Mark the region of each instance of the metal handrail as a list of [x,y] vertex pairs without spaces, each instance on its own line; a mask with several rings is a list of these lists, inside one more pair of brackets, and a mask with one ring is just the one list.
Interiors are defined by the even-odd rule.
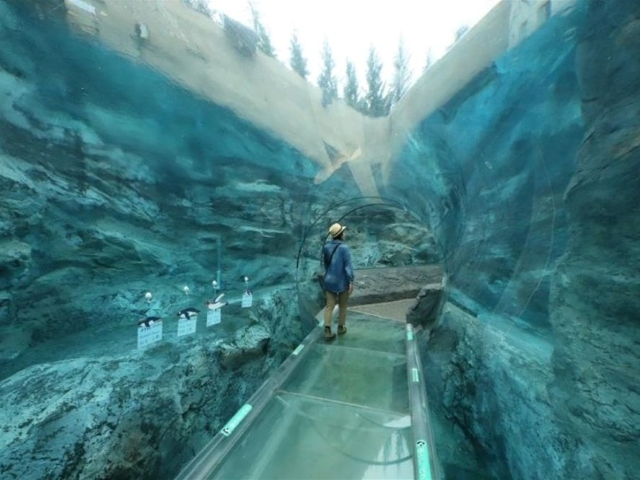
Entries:
[[412,324],[406,324],[406,348],[408,383],[414,453],[414,466],[415,478],[419,480],[439,480],[443,478],[440,466],[437,459],[434,439],[429,416],[428,402],[420,356],[416,344],[414,330]]
[[224,458],[242,437],[243,433],[248,429],[277,391],[289,377],[296,367],[308,354],[313,344],[320,338],[321,328],[316,328],[311,331],[294,351],[260,387],[226,424],[181,471],[175,480],[203,480],[207,478],[217,469]]
[[[308,354],[311,348],[321,336],[321,328],[314,328],[287,359],[283,362],[273,375],[269,377],[251,397],[225,425],[181,471],[175,480],[206,480],[218,468],[225,457],[239,441],[255,419],[257,419],[267,404],[299,364]],[[436,455],[435,444],[429,416],[429,411],[421,361],[416,344],[413,326],[407,323],[406,330],[406,351],[408,383],[414,454],[414,464],[415,478],[421,480],[442,480],[442,472]]]

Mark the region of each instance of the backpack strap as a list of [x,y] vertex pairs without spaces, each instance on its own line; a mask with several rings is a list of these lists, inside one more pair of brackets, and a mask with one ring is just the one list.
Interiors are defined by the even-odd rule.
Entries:
[[335,253],[340,246],[341,244],[339,243],[333,250],[328,262],[326,264],[325,268],[327,268],[331,265],[332,259]]

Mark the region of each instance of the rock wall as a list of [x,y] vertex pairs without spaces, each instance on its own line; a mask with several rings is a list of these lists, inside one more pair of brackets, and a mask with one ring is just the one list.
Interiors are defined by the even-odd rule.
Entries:
[[[10,359],[28,347],[87,328],[98,317],[102,323],[117,324],[150,312],[142,296],[149,289],[167,305],[183,302],[182,287],[188,284],[193,294],[206,299],[207,290],[220,269],[224,291],[238,295],[243,289],[242,277],[249,276],[253,290],[295,282],[293,263],[303,230],[329,205],[359,195],[348,167],[339,168],[323,185],[312,186],[319,167],[292,147],[245,122],[228,110],[199,98],[152,70],[71,33],[66,25],[41,16],[26,5],[1,2],[0,30],[6,42],[0,56],[0,188],[7,193],[0,200],[0,329],[6,342],[0,343],[0,358]],[[432,244],[406,248],[425,227],[417,227],[402,239],[397,235],[378,243],[367,238],[378,233],[362,231],[362,242],[378,247],[364,258],[364,264],[386,263],[401,264],[427,258],[434,251]],[[379,212],[380,220],[390,226],[407,220]],[[317,226],[325,233],[330,217]],[[317,247],[310,255],[316,260]]]
[[[93,476],[103,469],[113,478],[173,472],[243,400],[301,337],[292,299],[299,292],[266,289],[293,283],[295,254],[305,226],[322,214],[326,206],[359,195],[360,188],[350,166],[342,163],[323,183],[313,183],[324,172],[301,153],[220,107],[197,98],[155,72],[73,35],[61,24],[43,20],[18,2],[0,2],[0,189],[0,360],[7,441],[1,459],[3,474],[24,477],[27,457],[41,476]],[[497,478],[632,478],[637,465],[639,393],[633,382],[640,369],[637,355],[638,269],[638,77],[638,7],[630,0],[606,3],[593,0],[549,21],[541,30],[501,57],[407,136],[402,153],[377,180],[381,195],[395,199],[427,226],[406,225],[388,212],[353,216],[369,226],[351,227],[362,264],[404,265],[444,257],[450,303],[427,345],[428,368],[436,409],[454,424],[480,469]],[[164,343],[145,356],[122,350],[122,340],[137,318],[205,297],[219,267],[228,293],[242,290],[241,276],[248,275],[261,300],[249,316],[233,312],[226,335]],[[177,445],[184,445],[170,465],[161,462]],[[132,443],[150,446],[143,452],[132,451]],[[316,263],[316,251],[312,247],[305,260]],[[151,304],[143,299],[146,290],[155,292]],[[193,297],[184,297],[183,285],[190,285]]]
[[[139,64],[69,30],[67,25],[44,14],[51,2],[0,1],[0,190],[0,385],[4,431],[0,464],[0,476],[10,478],[171,478],[302,339],[304,331],[296,301],[296,255],[303,230],[332,204],[360,195],[348,165],[338,168],[321,185],[313,186],[320,168],[297,150],[225,109],[193,94],[147,66]],[[350,230],[361,245],[363,265],[401,265],[430,259],[434,251],[427,228],[380,209],[373,214],[356,216]],[[212,297],[211,282],[219,275],[229,305],[224,308],[222,325],[206,329],[201,321],[195,336],[176,338],[176,311],[189,305],[204,310],[204,300]],[[149,314],[164,317],[165,337],[157,347],[142,354],[135,349],[136,322]],[[255,298],[252,309],[241,309],[238,301],[247,275]],[[334,217],[328,214],[317,226],[322,235]],[[316,266],[318,249],[313,248],[308,257]],[[387,240],[377,241],[386,232]]]
[[[0,53],[0,187],[5,193],[0,200],[0,328],[2,332],[2,359],[11,359],[30,346],[88,328],[95,324],[126,324],[151,311],[165,315],[169,308],[143,302],[144,291],[149,290],[166,305],[179,305],[185,300],[181,290],[187,284],[202,303],[219,268],[222,272],[222,287],[231,295],[242,291],[241,276],[249,275],[253,289],[293,282],[290,252],[295,250],[301,221],[313,212],[314,194],[307,188],[318,169],[295,150],[239,120],[229,111],[202,101],[149,69],[142,68],[98,46],[71,35],[63,24],[40,20],[32,10],[0,3],[4,47]],[[319,195],[348,196],[339,174]]]
[[534,35],[498,59],[438,111],[424,120],[411,134],[394,167],[384,194],[400,199],[428,219],[442,249],[451,293],[458,292],[491,311],[513,318],[515,323],[523,320],[533,328],[549,331],[548,308],[550,277],[554,263],[564,251],[568,232],[562,198],[574,168],[574,157],[584,133],[578,85],[575,69],[576,29],[580,25],[582,13],[579,9],[565,16],[553,17]]
[[640,374],[638,315],[640,246],[638,125],[640,68],[638,19],[640,12],[637,1],[603,2],[593,0],[577,4],[574,10],[550,20],[544,27],[500,59],[413,133],[396,165],[387,193],[404,200],[429,217],[445,254],[449,305],[424,347],[432,404],[437,416],[453,422],[453,431],[442,436],[443,461],[468,470],[447,445],[447,438],[465,439],[476,454],[476,468],[491,478],[634,478],[640,466],[638,451],[640,398],[634,380]]
[[200,332],[196,335],[178,338],[171,336],[147,351],[97,348],[93,345],[67,347],[61,359],[24,368],[0,383],[3,432],[0,454],[0,470],[3,478],[90,478],[103,479],[126,478],[157,479],[173,478],[184,464],[211,439],[235,412],[282,361],[283,353],[295,347],[302,337],[299,323],[291,320],[296,318],[296,304],[288,300],[296,293],[291,287],[273,292],[268,299],[256,303],[248,323],[234,328],[224,327],[224,335]]
[[[573,472],[584,478],[636,478],[640,467],[640,392],[637,379],[640,374],[640,220],[640,50],[640,3],[629,0],[616,2],[589,1],[589,16],[580,36],[576,65],[581,89],[582,111],[587,131],[578,153],[576,169],[566,193],[565,202],[569,214],[570,230],[567,249],[553,277],[551,317],[556,343],[553,359],[555,379],[550,386],[558,419],[579,438],[582,448],[572,455],[582,468]],[[589,462],[582,461],[586,451]]]
[[[0,180],[0,394],[4,429],[0,465],[2,478],[170,478],[220,428],[301,339],[303,334],[294,301],[292,257],[301,220],[314,211],[310,186],[318,169],[297,151],[243,122],[229,111],[199,99],[153,71],[70,33],[63,24],[42,20],[28,6],[1,1],[0,8]],[[190,305],[202,308],[219,268],[222,273],[222,286],[232,304],[224,308],[222,325],[176,340],[175,311]],[[136,321],[149,314],[165,317],[165,338],[156,348],[142,353],[135,350]],[[349,194],[340,171],[317,192],[336,199]],[[255,293],[253,309],[241,311],[237,303],[246,274]],[[150,303],[144,300],[146,290],[154,293]],[[189,297],[181,290],[184,285],[191,287]]]
[[547,392],[547,385],[554,377],[549,363],[553,347],[544,339],[516,328],[509,329],[505,319],[485,312],[475,316],[447,303],[439,325],[425,341],[423,356],[436,435],[438,457],[446,471],[468,470],[472,475],[452,478],[516,478],[520,479],[573,478],[565,474],[567,457],[573,453],[576,442],[553,420],[554,410]]
[[[83,357],[28,367],[1,383],[3,436],[0,467],[4,479],[29,478],[142,478],[147,479],[170,478],[215,434],[268,375],[274,364],[264,360],[264,351],[269,340],[268,332],[258,325],[238,332],[238,339],[224,342],[201,339],[179,344],[165,343],[149,352],[118,356]],[[261,340],[248,346],[247,337]]]

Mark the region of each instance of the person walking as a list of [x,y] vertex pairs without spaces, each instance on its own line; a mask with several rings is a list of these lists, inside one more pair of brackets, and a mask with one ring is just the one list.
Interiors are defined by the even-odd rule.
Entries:
[[329,229],[329,234],[332,238],[331,242],[326,243],[323,249],[323,260],[325,273],[324,278],[324,287],[326,298],[324,332],[325,340],[329,341],[336,338],[336,334],[332,332],[332,313],[337,303],[339,310],[339,315],[337,333],[341,335],[347,333],[346,322],[348,299],[354,288],[354,271],[348,246],[344,243],[346,226],[335,223]]

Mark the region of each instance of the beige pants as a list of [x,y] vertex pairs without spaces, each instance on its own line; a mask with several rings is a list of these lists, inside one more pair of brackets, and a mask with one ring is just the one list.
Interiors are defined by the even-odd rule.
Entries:
[[325,319],[325,326],[331,326],[332,320],[332,314],[336,304],[338,304],[339,310],[339,325],[345,325],[346,321],[348,298],[349,300],[349,291],[347,290],[338,294],[327,291],[325,291],[326,296]]

